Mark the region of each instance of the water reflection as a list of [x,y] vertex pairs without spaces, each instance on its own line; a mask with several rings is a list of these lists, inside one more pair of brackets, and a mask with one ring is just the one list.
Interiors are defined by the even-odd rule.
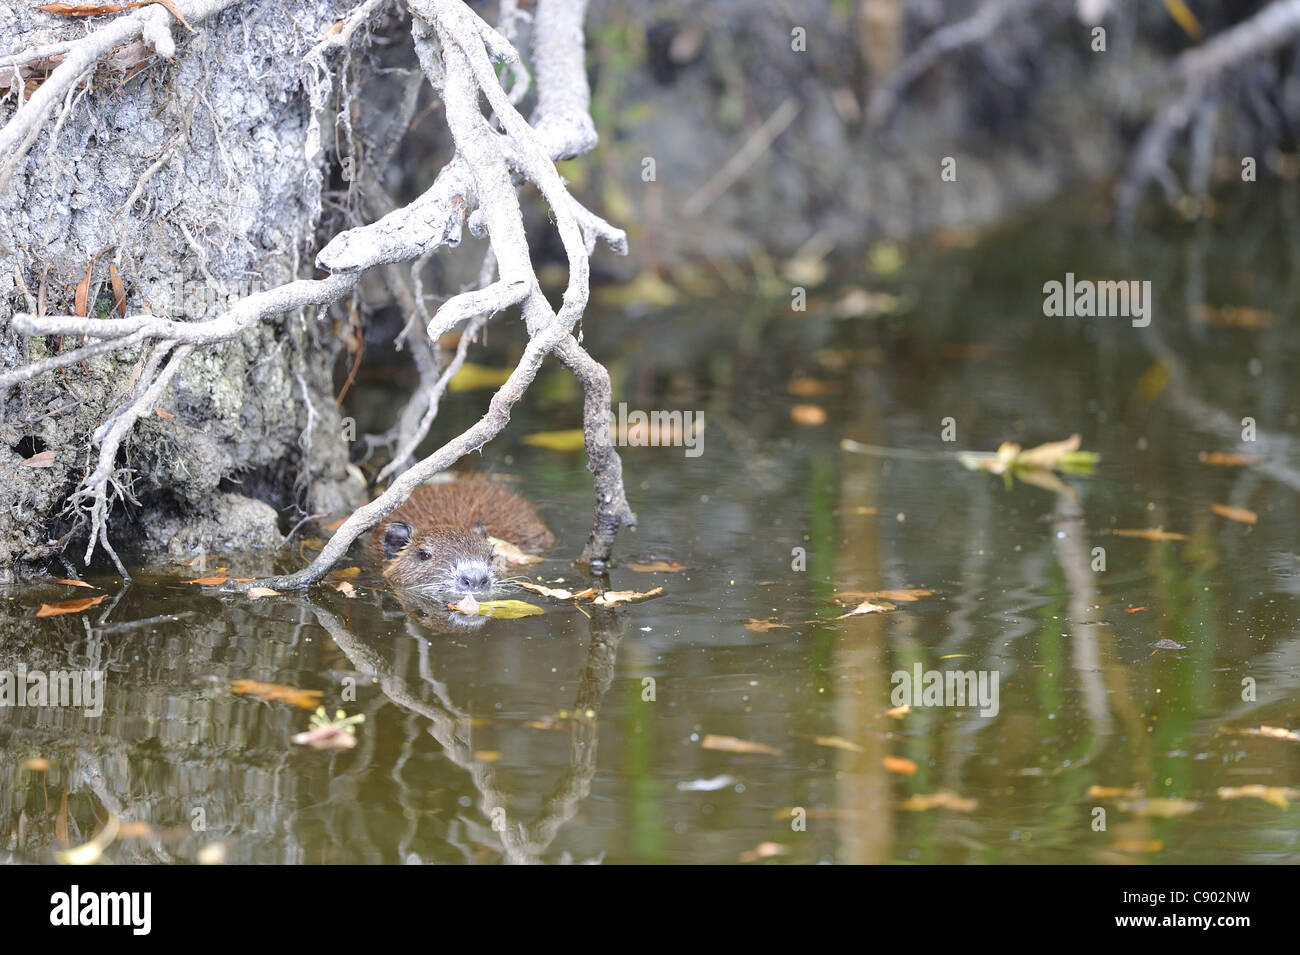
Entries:
[[[637,530],[621,537],[609,588],[667,591],[661,599],[604,612],[533,597],[548,613],[518,620],[465,619],[431,603],[396,598],[363,572],[354,600],[330,589],[254,601],[181,582],[199,569],[142,574],[133,588],[92,577],[107,599],[85,613],[34,619],[39,604],[83,596],[51,583],[7,592],[0,669],[82,667],[108,671],[104,715],[59,708],[0,709],[0,817],[11,862],[47,861],[60,846],[84,843],[110,813],[150,825],[108,847],[113,862],[190,861],[218,841],[236,862],[735,862],[1208,862],[1300,860],[1298,808],[1257,797],[1222,799],[1220,789],[1300,787],[1300,751],[1294,741],[1240,731],[1300,725],[1300,600],[1297,346],[1284,331],[1297,300],[1288,237],[1264,216],[1169,244],[1155,239],[1121,250],[1083,219],[1075,231],[1031,222],[962,253],[919,250],[898,277],[850,277],[915,303],[906,314],[846,319],[829,306],[794,315],[786,302],[732,300],[642,317],[592,316],[585,331],[629,407],[702,411],[708,426],[704,455],[688,459],[679,448],[623,448]],[[569,556],[580,550],[590,513],[590,485],[580,457],[523,445],[523,434],[575,427],[573,394],[545,377],[481,469],[519,474]],[[1072,496],[963,470],[952,451],[1063,439],[1076,430],[1103,461],[1094,476],[1067,478]],[[1067,271],[1151,279],[1156,310],[1150,328],[1043,317],[1040,284]],[[893,673],[921,669],[997,672],[998,715],[950,705],[890,716]],[[288,742],[307,725],[309,710],[230,693],[232,679],[319,691],[324,708],[366,715],[351,751],[309,752]],[[1199,307],[1254,306],[1275,314],[1275,325],[1251,330],[1190,321]],[[845,616],[863,592],[932,590],[887,612]],[[545,582],[585,583],[561,556],[539,568]],[[1162,542],[1112,535],[1114,529],[1162,528],[1186,537]],[[1255,467],[1212,467],[1201,452],[1237,453],[1259,460]],[[447,405],[449,432],[478,408],[478,393]],[[826,425],[795,424],[793,403],[821,404]],[[230,571],[248,577],[284,568],[232,556]],[[1233,523],[1211,509],[1215,503],[1256,511],[1257,524]],[[875,457],[842,452],[844,438],[905,453]],[[709,735],[762,745],[749,753],[704,748]],[[377,383],[354,389],[364,407],[393,406]],[[663,561],[686,569],[637,572],[626,564]],[[818,381],[816,396],[789,393],[793,380]],[[956,419],[957,442],[942,441],[941,421]],[[1243,417],[1254,418],[1256,441],[1243,441]]]

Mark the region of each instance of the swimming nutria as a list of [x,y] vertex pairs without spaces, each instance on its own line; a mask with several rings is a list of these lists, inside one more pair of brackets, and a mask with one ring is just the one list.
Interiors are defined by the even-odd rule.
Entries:
[[375,528],[367,548],[386,579],[396,587],[434,593],[483,595],[491,591],[497,582],[492,547],[486,537],[504,540],[527,552],[538,553],[550,548],[555,540],[528,502],[500,486],[479,476],[418,487],[406,502]]

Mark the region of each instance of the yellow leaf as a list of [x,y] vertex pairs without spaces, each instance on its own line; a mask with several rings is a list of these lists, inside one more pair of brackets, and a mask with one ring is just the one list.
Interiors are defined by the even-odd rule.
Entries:
[[976,800],[970,799],[948,791],[940,791],[930,794],[917,794],[900,803],[898,809],[906,811],[926,811],[933,808],[945,808],[953,811],[964,812],[972,812],[978,805]]
[[522,440],[524,444],[564,452],[574,452],[583,450],[585,446],[585,434],[581,428],[561,431],[540,432],[525,436]]
[[1199,21],[1182,0],[1164,0],[1164,5],[1171,16],[1186,33],[1193,39],[1200,40],[1203,36],[1203,29]]
[[545,614],[543,608],[525,601],[513,600],[498,600],[480,601],[478,605],[478,615],[501,619],[514,619],[534,615]]
[[819,746],[834,748],[856,753],[866,752],[863,746],[837,736],[819,736],[800,734],[795,734],[797,738],[805,739]]
[[1185,541],[1190,539],[1187,535],[1165,531],[1161,529],[1111,529],[1110,534],[1116,536],[1136,538],[1159,542],[1174,541]]
[[1257,784],[1238,787],[1220,787],[1217,791],[1219,798],[1225,800],[1241,798],[1258,798],[1284,810],[1289,808],[1289,800],[1300,798],[1300,789],[1273,786],[1269,787]]
[[897,774],[910,776],[915,774],[917,770],[917,766],[915,762],[907,758],[890,755],[886,755],[882,760],[882,764],[886,770]]

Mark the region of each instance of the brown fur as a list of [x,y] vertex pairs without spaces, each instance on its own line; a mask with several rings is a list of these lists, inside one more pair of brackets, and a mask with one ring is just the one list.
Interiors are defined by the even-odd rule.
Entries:
[[[367,544],[368,553],[392,584],[397,586],[416,587],[439,579],[449,565],[470,556],[491,560],[491,546],[475,530],[480,523],[487,535],[511,543],[528,552],[539,553],[550,548],[554,542],[553,535],[538,517],[529,503],[501,486],[480,476],[418,487],[404,504],[376,527]],[[384,560],[384,541],[389,525],[397,521],[408,523],[413,529],[410,541],[393,560]],[[418,560],[421,550],[432,558]]]

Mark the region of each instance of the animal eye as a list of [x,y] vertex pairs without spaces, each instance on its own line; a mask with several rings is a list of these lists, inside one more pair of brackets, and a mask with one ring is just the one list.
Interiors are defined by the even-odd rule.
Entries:
[[422,549],[418,551],[418,559],[421,561],[426,561],[431,559],[432,555],[429,551]]

